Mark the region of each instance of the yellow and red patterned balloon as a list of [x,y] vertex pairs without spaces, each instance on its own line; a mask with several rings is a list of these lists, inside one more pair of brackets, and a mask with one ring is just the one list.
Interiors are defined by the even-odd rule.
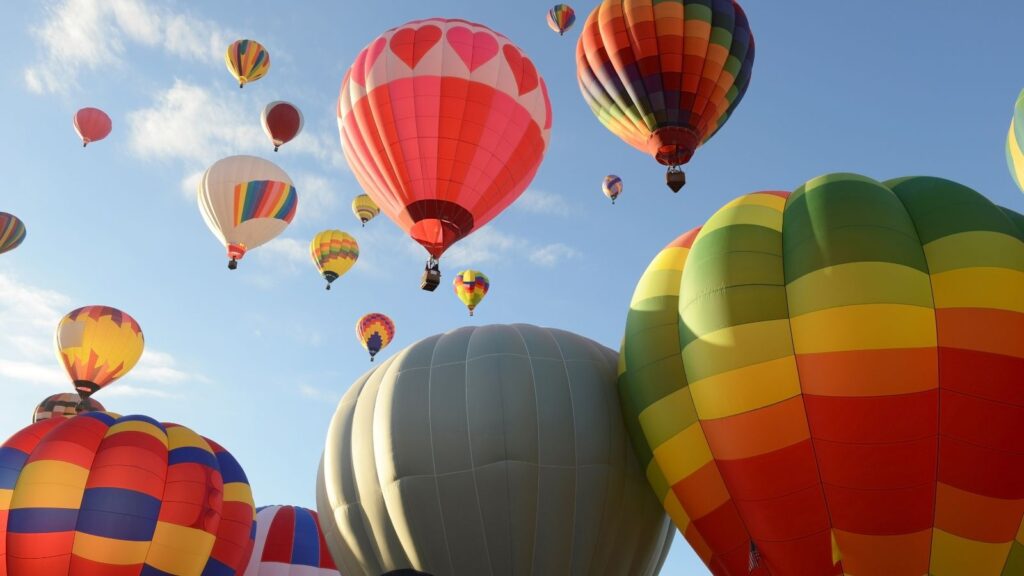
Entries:
[[386,315],[379,313],[370,313],[361,317],[356,323],[356,336],[365,349],[369,352],[371,361],[379,351],[390,344],[395,334],[395,326],[393,321]]
[[311,242],[310,247],[311,255],[315,265],[327,282],[326,289],[330,290],[331,284],[350,269],[357,261],[359,254],[359,247],[355,238],[345,232],[338,230],[324,230],[316,235]]
[[240,39],[229,45],[225,54],[225,62],[228,69],[239,83],[239,89],[246,84],[261,78],[269,71],[270,63],[269,53],[259,42],[249,39]]
[[353,199],[351,206],[352,210],[355,215],[361,222],[362,226],[375,217],[380,213],[380,209],[370,196],[366,194],[360,194]]
[[57,354],[79,394],[85,398],[122,377],[136,365],[144,350],[144,338],[139,324],[127,313],[112,307],[93,305],[76,309],[64,316],[56,327],[55,342]]
[[479,271],[468,269],[459,273],[453,280],[453,285],[456,296],[465,304],[469,311],[469,315],[473,316],[475,308],[483,299],[486,295],[489,289],[489,280],[487,276]]

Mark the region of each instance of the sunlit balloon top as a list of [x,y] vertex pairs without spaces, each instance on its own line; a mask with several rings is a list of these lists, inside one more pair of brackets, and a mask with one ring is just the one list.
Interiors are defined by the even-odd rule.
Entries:
[[509,39],[478,23],[435,18],[411,22],[383,33],[359,54],[342,82],[337,113],[344,153],[357,179],[381,210],[437,258],[451,245],[488,222],[522,193],[538,169],[549,139],[552,114],[546,86],[532,61]]
[[144,346],[144,336],[138,323],[128,314],[113,307],[94,305],[75,309],[62,318],[56,329],[55,344],[58,357],[62,362],[78,393],[84,398],[122,377],[135,366],[142,354]]

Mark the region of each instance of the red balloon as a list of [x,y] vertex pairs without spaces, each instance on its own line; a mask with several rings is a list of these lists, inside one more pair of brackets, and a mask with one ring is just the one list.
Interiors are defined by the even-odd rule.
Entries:
[[96,108],[87,107],[79,110],[74,117],[74,126],[85,147],[88,143],[102,140],[111,132],[112,124],[110,117],[104,112]]
[[358,181],[383,212],[437,259],[454,243],[487,223],[517,198],[533,179],[545,152],[553,118],[545,84],[531,60],[507,38],[482,25],[462,20],[435,18],[411,22],[383,33],[359,54],[343,80],[337,112],[344,153]]
[[279,147],[295,138],[300,132],[303,126],[303,117],[300,110],[292,104],[284,101],[275,101],[267,105],[262,113],[261,120],[264,130],[274,145],[274,151],[277,151]]

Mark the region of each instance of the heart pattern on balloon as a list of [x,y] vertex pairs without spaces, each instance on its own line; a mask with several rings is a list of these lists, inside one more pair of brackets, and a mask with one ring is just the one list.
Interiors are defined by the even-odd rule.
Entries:
[[492,59],[498,53],[498,43],[494,36],[486,32],[473,32],[468,28],[459,26],[449,29],[446,34],[447,40],[467,68],[472,72]]
[[376,39],[367,49],[360,53],[352,67],[352,80],[361,86],[365,86],[365,78],[373,66],[385,47],[386,41],[383,37]]
[[520,96],[529,92],[538,86],[538,75],[535,67],[530,59],[522,55],[521,51],[510,43],[503,46],[503,53],[508,64],[512,72],[518,88],[518,93]]
[[395,32],[390,41],[390,48],[393,53],[413,70],[419,62],[438,42],[441,38],[441,29],[433,25],[427,25],[419,28],[404,28]]

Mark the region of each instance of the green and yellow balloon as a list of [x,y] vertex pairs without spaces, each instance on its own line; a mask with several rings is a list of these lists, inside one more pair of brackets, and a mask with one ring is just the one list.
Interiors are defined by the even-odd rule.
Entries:
[[311,242],[310,247],[311,257],[318,270],[327,282],[326,289],[330,290],[332,283],[347,272],[357,261],[359,254],[359,247],[356,239],[347,233],[339,230],[324,230],[316,235]]

